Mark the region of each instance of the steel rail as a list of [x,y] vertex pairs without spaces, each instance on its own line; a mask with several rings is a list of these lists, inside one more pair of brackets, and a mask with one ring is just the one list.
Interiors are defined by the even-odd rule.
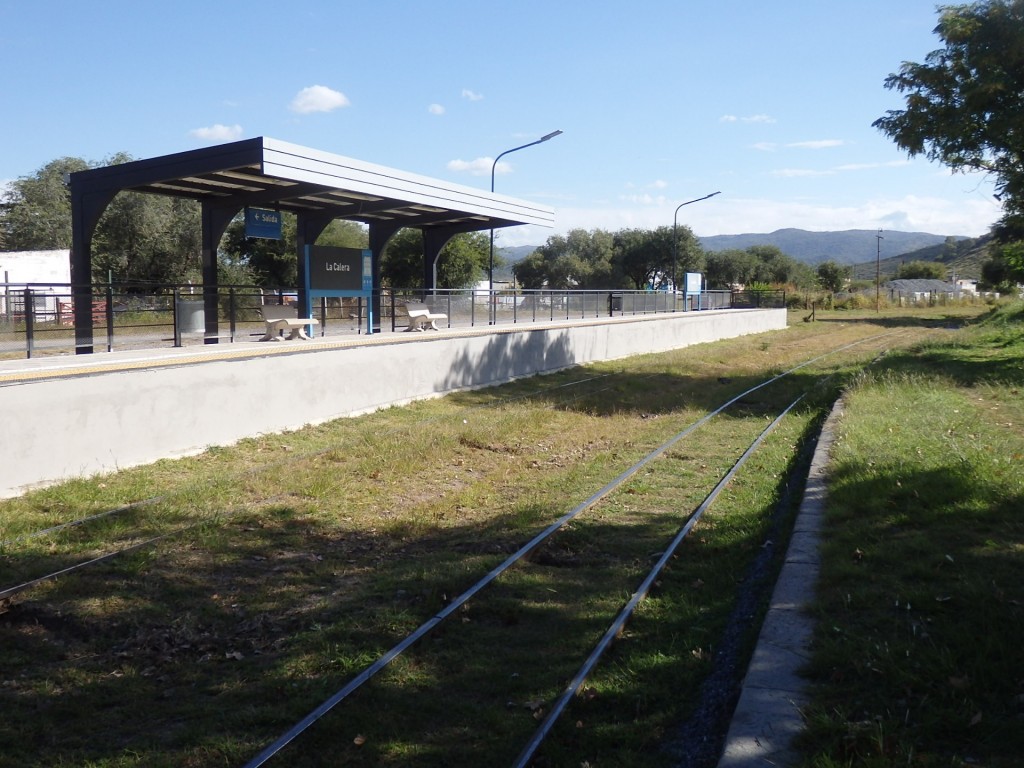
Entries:
[[593,506],[637,473],[653,460],[663,454],[695,430],[746,396],[822,359],[875,339],[885,337],[902,331],[891,331],[847,344],[819,355],[784,371],[736,395],[671,438],[544,529],[465,591],[456,597],[444,608],[391,648],[244,765],[244,768],[259,768],[355,691],[375,676],[406,650],[426,635],[483,589],[568,523]]
[[651,587],[679,546],[703,515],[767,436],[806,395],[801,395],[782,411],[759,435],[692,514],[605,633],[580,669],[575,675],[513,764],[513,768],[525,768],[571,700],[583,684],[594,667],[640,604],[646,597]]

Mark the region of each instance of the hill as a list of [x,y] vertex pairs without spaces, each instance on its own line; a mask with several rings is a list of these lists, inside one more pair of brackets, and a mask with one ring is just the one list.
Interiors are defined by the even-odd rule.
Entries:
[[[832,260],[841,264],[855,264],[868,261],[874,262],[878,245],[877,230],[856,230],[817,232],[788,228],[765,234],[745,234],[699,237],[702,247],[707,251],[714,252],[733,249],[743,250],[756,245],[775,245],[788,256],[813,266],[823,261]],[[916,232],[882,231],[881,253],[887,257],[893,257],[935,246],[941,247],[947,242],[947,236]],[[958,241],[967,238],[955,237]]]
[[[893,277],[900,265],[914,261],[937,262],[946,265],[951,277],[955,273],[958,278],[980,279],[982,263],[989,258],[988,250],[992,239],[990,235],[977,238],[959,238],[955,244],[931,246],[882,259],[878,262],[877,268],[883,280]],[[872,259],[853,264],[853,278],[874,280],[876,269],[876,261]]]
[[[991,238],[987,236],[978,238],[883,230],[881,244],[876,239],[878,230],[854,230],[819,232],[790,228],[768,233],[754,233],[698,237],[705,251],[714,252],[733,249],[743,250],[756,245],[773,245],[794,259],[814,266],[829,259],[853,267],[855,279],[875,279],[876,257],[880,252],[879,270],[883,277],[892,277],[899,265],[912,261],[937,261],[945,264],[960,277],[977,278],[981,277],[981,264],[987,257],[987,248]],[[511,267],[540,246],[527,245],[496,249],[505,265],[495,269],[495,279],[511,279]]]

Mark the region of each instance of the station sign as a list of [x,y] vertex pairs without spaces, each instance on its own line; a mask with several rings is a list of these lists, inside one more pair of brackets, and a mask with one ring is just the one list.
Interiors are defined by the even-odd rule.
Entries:
[[369,250],[328,246],[310,246],[308,250],[308,278],[310,290],[319,294],[331,295],[356,294],[372,290],[372,258]]
[[282,240],[282,213],[278,211],[246,207],[245,212],[245,236],[252,238],[275,239]]

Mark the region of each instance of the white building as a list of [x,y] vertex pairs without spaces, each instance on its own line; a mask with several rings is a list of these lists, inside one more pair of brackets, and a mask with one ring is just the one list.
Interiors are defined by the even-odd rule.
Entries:
[[52,314],[58,311],[61,296],[69,304],[70,281],[70,250],[0,252],[0,317],[9,318],[12,313],[19,314],[24,312],[25,288],[32,290],[35,312]]

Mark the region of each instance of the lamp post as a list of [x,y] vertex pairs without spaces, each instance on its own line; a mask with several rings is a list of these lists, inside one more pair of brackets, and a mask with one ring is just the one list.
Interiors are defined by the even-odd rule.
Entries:
[[[489,309],[489,324],[495,324],[495,319],[493,278],[494,260],[494,229],[490,228],[489,279],[488,299]],[[538,140],[504,151],[497,156],[492,164],[490,192],[494,194],[496,165],[503,156],[522,149],[542,143],[562,134],[562,130],[557,130],[543,136]]]
[[677,290],[676,271],[678,249],[677,230],[677,216],[680,209],[685,206],[693,203],[708,199],[716,195],[720,194],[720,190],[702,197],[682,203],[675,208],[673,227],[673,258],[671,275],[673,295],[673,310],[675,307],[675,298]]
[[876,238],[876,313],[880,312],[880,243],[883,238],[882,235],[882,229],[879,229]]

